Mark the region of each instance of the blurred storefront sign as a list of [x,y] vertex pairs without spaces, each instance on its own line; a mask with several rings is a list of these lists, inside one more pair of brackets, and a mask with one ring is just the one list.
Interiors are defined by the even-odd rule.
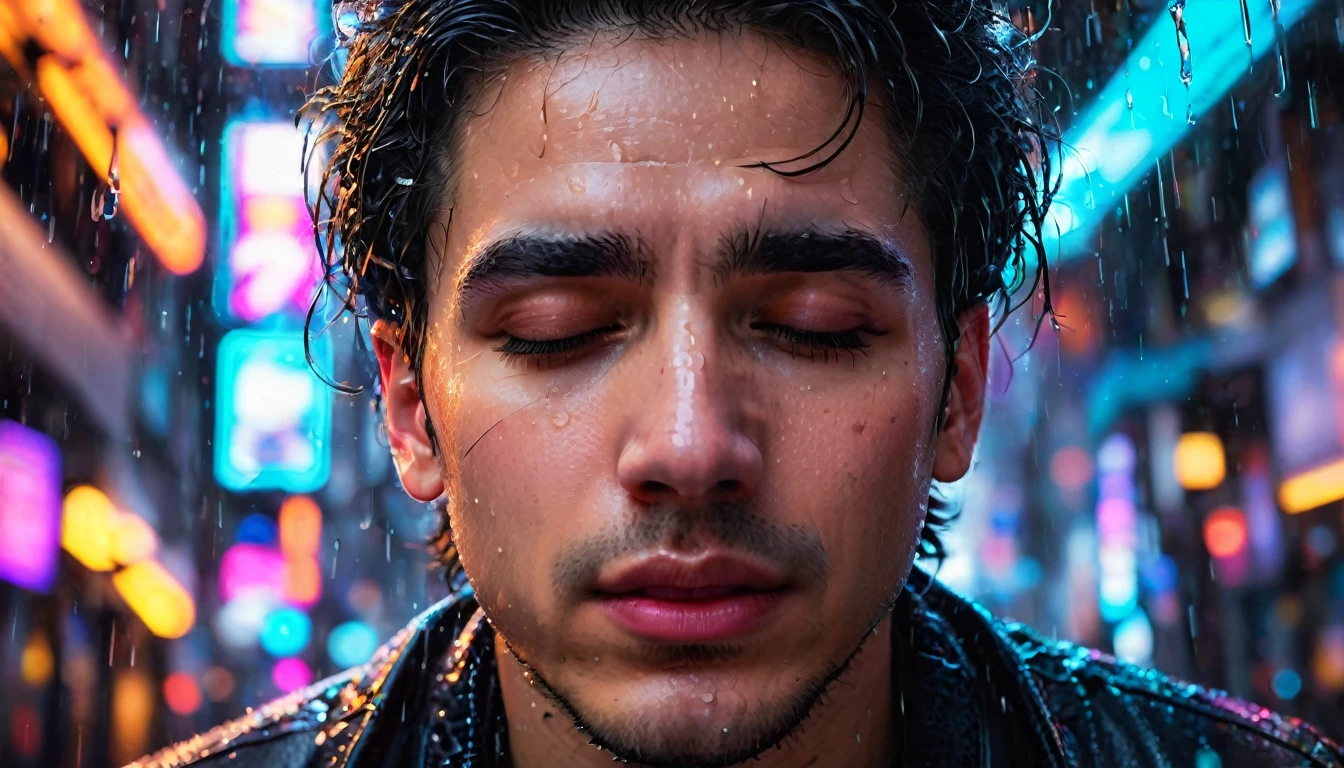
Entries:
[[129,430],[130,363],[131,345],[129,330],[108,309],[67,257],[49,244],[21,202],[7,186],[0,183],[0,270],[6,278],[0,281],[0,325],[21,341],[30,353],[66,382],[81,398],[83,405],[115,441],[124,438]]
[[1289,513],[1303,512],[1344,498],[1344,386],[1344,351],[1335,323],[1321,321],[1332,317],[1328,292],[1308,290],[1278,312],[1276,320],[1284,330],[1279,335],[1285,346],[1268,362],[1269,406],[1276,466],[1280,479],[1279,504]]
[[103,51],[100,37],[87,25],[81,5],[73,0],[0,0],[0,51],[19,72],[32,72],[49,108],[105,184],[102,193],[108,194],[107,184],[119,191],[120,206],[134,227],[165,268],[175,274],[188,274],[201,265],[205,247],[205,216],[169,158],[166,149]]
[[[223,487],[237,491],[279,489],[298,493],[314,491],[326,484],[331,468],[331,425],[332,391],[309,367],[302,333],[241,329],[228,332],[219,345],[214,467],[216,479]],[[321,338],[313,344],[314,357],[322,369],[330,369],[331,347]]]
[[14,422],[0,420],[0,579],[30,590],[45,592],[50,588],[56,575],[59,544],[61,470],[57,445],[47,436]]
[[299,162],[303,149],[303,136],[290,122],[234,121],[225,131],[222,167],[225,175],[222,187],[220,221],[222,236],[221,258],[215,273],[213,301],[217,315],[228,322],[253,323],[281,313],[300,318],[308,308],[322,271],[304,195],[304,179]]
[[321,33],[320,17],[317,4],[309,0],[225,0],[221,45],[226,62],[239,67],[305,67],[311,62],[310,48]]

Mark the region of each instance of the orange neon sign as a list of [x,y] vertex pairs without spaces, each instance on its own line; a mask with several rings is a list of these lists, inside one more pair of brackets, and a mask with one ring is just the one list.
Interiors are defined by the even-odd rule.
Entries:
[[109,182],[115,153],[115,174],[120,187],[120,204],[131,224],[167,270],[175,274],[188,274],[202,265],[206,236],[203,212],[170,161],[166,149],[110,63],[75,0],[0,0],[0,52],[19,70],[26,71],[31,62],[23,55],[24,43],[31,42],[42,52],[33,65],[37,83],[50,109],[104,183]]

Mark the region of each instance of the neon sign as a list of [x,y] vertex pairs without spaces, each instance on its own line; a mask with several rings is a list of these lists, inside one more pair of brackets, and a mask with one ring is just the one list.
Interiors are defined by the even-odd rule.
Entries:
[[222,47],[225,60],[234,66],[245,67],[269,66],[273,67],[304,66],[310,64],[310,47],[320,33],[317,6],[312,0],[228,0],[224,5]]
[[[240,329],[226,333],[219,346],[214,468],[217,481],[224,487],[236,491],[279,489],[291,492],[309,492],[324,486],[330,474],[332,390],[312,372],[305,356],[303,335],[297,331],[280,332]],[[330,349],[321,338],[313,341],[313,355],[319,365],[330,368]]]
[[248,324],[278,313],[302,314],[307,310],[322,271],[304,195],[304,180],[300,165],[303,149],[303,136],[292,124],[281,122],[236,121],[225,130],[223,166],[226,170],[221,198],[222,258],[216,273],[213,302],[219,316]]
[[60,460],[56,444],[43,434],[13,422],[0,421],[0,579],[31,590],[46,591],[51,587],[56,573],[60,531]]

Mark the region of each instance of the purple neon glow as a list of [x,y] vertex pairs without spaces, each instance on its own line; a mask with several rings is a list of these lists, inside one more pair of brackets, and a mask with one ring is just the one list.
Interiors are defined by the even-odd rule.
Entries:
[[285,564],[283,555],[277,550],[257,544],[241,543],[228,548],[221,559],[219,575],[219,587],[222,599],[227,602],[248,592],[256,590],[278,598],[283,594]]
[[296,657],[290,657],[278,661],[274,666],[272,672],[272,679],[277,688],[283,693],[289,693],[309,685],[313,680],[313,673],[310,667],[302,660]]
[[235,159],[229,203],[237,230],[228,254],[232,281],[228,308],[239,320],[254,322],[277,312],[307,310],[320,275],[320,265],[304,195],[304,179],[299,166],[291,160],[304,152],[302,134],[289,122],[240,122],[228,133],[229,155]]
[[60,536],[60,454],[55,442],[41,433],[11,421],[0,421],[0,579],[30,590],[45,592],[51,587],[56,574]]

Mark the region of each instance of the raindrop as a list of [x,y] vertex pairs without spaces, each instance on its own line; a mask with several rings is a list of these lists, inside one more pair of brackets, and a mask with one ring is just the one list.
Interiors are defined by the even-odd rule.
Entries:
[[1252,33],[1248,3],[1249,0],[1240,0],[1240,5],[1243,27],[1245,44],[1247,49],[1250,66],[1254,65],[1254,57],[1252,37]]
[[705,356],[701,353],[697,351],[693,351],[689,353],[690,361],[690,367],[694,370],[698,371],[703,369],[705,362]]
[[609,141],[609,149],[614,162],[621,162],[623,159],[623,150],[620,144],[614,141]]
[[568,181],[568,188],[574,195],[583,195],[586,190],[583,180],[577,177],[571,177]]
[[713,701],[714,697],[713,693],[706,693],[701,696],[701,700],[706,703],[709,703]]
[[1280,0],[1269,0],[1272,12],[1275,32],[1275,41],[1279,80],[1279,86],[1275,93],[1275,97],[1281,97],[1288,91],[1289,71],[1285,50],[1285,39],[1286,33],[1282,24],[1280,14],[1281,4]]
[[566,427],[570,420],[569,414],[565,411],[561,410],[552,419],[553,425],[558,429]]

